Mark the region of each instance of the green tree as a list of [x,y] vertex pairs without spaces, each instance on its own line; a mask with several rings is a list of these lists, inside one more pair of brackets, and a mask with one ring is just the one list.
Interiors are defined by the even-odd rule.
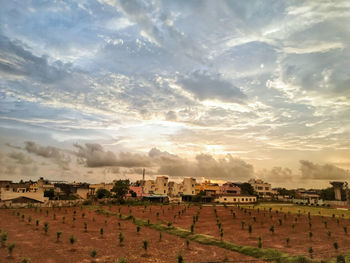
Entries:
[[100,188],[96,191],[95,195],[97,199],[107,198],[111,197],[111,193],[106,189]]
[[247,183],[242,183],[240,186],[242,196],[243,195],[256,195],[256,194],[253,187],[252,188],[251,184]]
[[120,180],[116,181],[114,186],[113,187],[111,191],[112,192],[114,193],[114,197],[120,200],[124,198],[124,196],[128,193],[130,184],[130,182],[127,178],[127,180]]

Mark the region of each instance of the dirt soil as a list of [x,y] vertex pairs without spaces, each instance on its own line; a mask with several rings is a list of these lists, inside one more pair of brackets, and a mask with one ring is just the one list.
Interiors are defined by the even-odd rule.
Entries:
[[[174,226],[181,227],[190,230],[190,227],[193,222],[193,217],[199,212],[199,219],[194,228],[194,232],[209,235],[220,238],[220,232],[218,227],[214,209],[216,209],[218,218],[221,222],[224,233],[223,240],[229,241],[241,245],[257,246],[258,238],[261,235],[264,248],[274,248],[288,253],[291,255],[309,255],[309,248],[312,247],[313,251],[313,256],[317,259],[327,259],[335,256],[341,252],[347,252],[350,250],[350,220],[337,217],[310,216],[311,227],[310,229],[308,214],[301,211],[300,215],[294,214],[283,213],[283,210],[269,212],[269,210],[246,209],[227,206],[228,207],[218,206],[214,207],[203,206],[201,210],[196,206],[192,206],[182,213],[185,207],[184,205],[174,205],[174,206],[132,207],[122,207],[121,212],[128,215],[130,208],[134,216],[151,220],[151,222],[172,222]],[[252,227],[252,232],[250,235],[247,228],[250,223]],[[338,253],[334,247],[335,242],[339,245]],[[270,230],[272,224],[274,227],[274,234]],[[345,226],[349,232],[349,234],[345,233],[344,228]],[[287,236],[290,240],[288,246],[286,241]],[[241,221],[245,222],[243,230]],[[280,226],[279,218],[283,222]],[[308,235],[312,231],[312,238]],[[325,226],[325,220],[327,223],[327,229]],[[330,236],[327,235],[330,230]],[[234,218],[233,213],[237,216]],[[294,223],[294,230],[292,226]]]
[[[143,227],[138,234],[135,225],[129,221],[120,221],[114,216],[109,217],[84,208],[43,208],[40,213],[40,209],[0,209],[0,229],[8,234],[8,239],[5,247],[0,247],[0,262],[20,262],[24,258],[30,258],[32,263],[50,263],[57,262],[61,263],[78,262],[114,262],[123,257],[129,262],[177,262],[177,255],[181,253],[186,263],[217,261],[221,261],[225,259],[246,262],[250,260],[257,262],[255,258],[250,257],[213,246],[202,245],[192,241],[187,249],[184,239],[162,232],[162,240],[159,241],[159,231]],[[215,229],[212,209],[204,209],[195,230],[215,235]],[[188,209],[188,214],[179,220],[179,225],[189,225],[192,219],[190,214],[198,210],[198,206]],[[122,206],[123,213],[131,209],[136,216],[138,210],[142,214],[141,207],[132,207]],[[15,243],[13,254],[10,258],[7,246],[11,243]],[[153,221],[156,217],[155,210],[161,208],[156,206],[151,208],[153,212],[149,214]],[[122,232],[125,239],[121,247],[119,243],[118,232]],[[97,249],[97,256],[94,260],[89,256],[92,249]],[[145,238],[148,242],[148,248],[146,252],[142,247],[142,242]],[[75,236],[77,240],[73,245],[68,241],[71,235]],[[62,231],[60,242],[56,240],[56,231]],[[43,229],[44,222],[48,222],[48,231],[46,235]],[[40,222],[38,229],[35,227],[37,218]],[[99,236],[101,227],[104,231],[103,237]],[[164,219],[171,216],[170,207],[168,216],[164,215]],[[87,233],[84,229],[84,221],[87,225]],[[117,206],[110,209],[117,211]],[[73,222],[74,210],[76,220]],[[32,219],[30,223],[28,221],[29,215]],[[121,230],[118,226],[118,221],[121,225]],[[22,222],[22,215],[26,215]],[[225,214],[224,210],[219,212]],[[62,222],[65,216],[65,223]],[[208,224],[205,218],[207,216]],[[16,212],[20,213],[19,217]]]

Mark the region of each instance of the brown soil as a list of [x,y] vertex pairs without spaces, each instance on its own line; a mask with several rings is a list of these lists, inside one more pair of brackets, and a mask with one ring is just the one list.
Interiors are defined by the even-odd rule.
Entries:
[[[215,215],[214,209],[217,210],[218,218],[221,222],[224,233],[223,240],[229,241],[241,245],[257,246],[258,236],[262,237],[264,248],[274,248],[288,253],[291,255],[309,255],[309,249],[311,246],[314,252],[313,256],[318,259],[324,259],[332,257],[338,254],[334,248],[333,243],[337,242],[339,246],[338,252],[348,252],[350,249],[350,221],[347,219],[316,216],[311,216],[311,228],[310,230],[308,214],[286,214],[282,212],[258,210],[254,209],[240,209],[237,207],[224,206],[211,207],[205,206],[200,210],[198,206],[192,206],[186,209],[186,212],[179,217],[179,213],[184,209],[184,205],[176,206],[156,206],[144,208],[145,207],[122,207],[122,213],[127,214],[131,208],[133,214],[137,217],[148,218],[153,222],[171,221],[176,226],[190,230],[190,227],[193,222],[193,216],[200,212],[199,219],[195,225],[194,232],[209,235],[220,238],[220,234]],[[252,227],[252,232],[250,235],[247,228],[250,223]],[[274,233],[270,232],[270,227],[274,225]],[[241,224],[242,220],[246,223],[243,230]],[[349,234],[345,233],[343,227],[347,227]],[[287,247],[286,240],[288,236],[290,241]],[[328,231],[331,231],[331,237],[327,235]],[[327,221],[327,228],[325,228],[324,221]],[[312,232],[312,238],[309,237],[309,232]],[[234,212],[237,218],[232,217]],[[283,220],[280,226],[279,219]],[[291,226],[295,224],[294,230]]]
[[[60,262],[65,263],[74,262],[116,262],[119,258],[124,257],[130,262],[177,262],[177,256],[181,251],[186,263],[197,262],[222,261],[226,257],[230,260],[242,261],[257,260],[250,257],[213,246],[202,245],[194,242],[187,248],[184,239],[162,232],[162,241],[159,242],[159,231],[142,227],[140,233],[136,233],[136,227],[132,222],[120,220],[121,227],[119,231],[117,217],[109,217],[101,215],[87,209],[73,208],[43,208],[40,213],[40,209],[20,209],[16,210],[8,209],[0,209],[0,227],[4,232],[8,232],[8,238],[7,245],[14,242],[16,245],[13,251],[13,256],[9,257],[7,247],[0,248],[0,262],[19,262],[26,257],[31,259],[30,263],[47,263]],[[205,232],[204,218],[201,214],[197,229]],[[92,249],[97,249],[97,258],[93,261],[89,254]],[[125,239],[122,246],[120,246],[118,236],[119,232],[123,233]],[[142,239],[148,240],[148,249],[146,253],[142,247]],[[71,245],[68,238],[73,234],[77,240],[76,244]],[[49,226],[47,235],[43,231],[44,222],[48,222]],[[56,231],[62,231],[60,242],[56,241]],[[186,216],[190,218],[190,213],[199,210],[195,207],[189,209]],[[211,209],[205,209],[208,213],[208,222],[212,221]],[[131,207],[134,214],[137,210],[142,214],[141,207]],[[17,211],[25,216],[24,221],[16,215]],[[35,224],[37,218],[41,221],[37,230]],[[104,228],[104,236],[100,237],[100,228]],[[123,212],[129,211],[129,207],[122,207]],[[87,232],[84,231],[84,222],[87,222]],[[76,219],[73,225],[73,215],[75,209]],[[28,224],[28,216],[33,220]],[[110,209],[117,211],[116,206]],[[161,208],[154,206],[153,210]],[[183,222],[187,223],[184,215]],[[81,218],[84,212],[86,217]],[[45,210],[49,211],[47,216]],[[169,216],[172,214],[169,209]],[[62,222],[65,216],[65,223]],[[212,229],[216,228],[211,224]],[[56,213],[56,219],[53,218]]]

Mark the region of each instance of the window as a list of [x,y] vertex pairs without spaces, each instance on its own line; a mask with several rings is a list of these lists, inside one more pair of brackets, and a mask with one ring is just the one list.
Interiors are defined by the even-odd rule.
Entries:
[[236,202],[236,198],[234,198],[233,201]]
[[166,186],[166,183],[164,183],[164,186]]
[[192,187],[194,187],[194,184],[192,184]]
[[194,191],[192,191],[192,194],[194,194]]
[[164,190],[164,193],[166,193],[166,190]]
[[249,201],[251,201],[251,198],[249,198]]
[[225,201],[228,199],[224,198],[224,202]]
[[246,198],[246,201],[248,201],[248,198]]

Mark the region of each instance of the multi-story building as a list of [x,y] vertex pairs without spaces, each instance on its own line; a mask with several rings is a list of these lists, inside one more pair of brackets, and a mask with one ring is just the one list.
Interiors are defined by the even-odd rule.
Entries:
[[168,195],[168,177],[164,176],[160,176],[155,179],[157,180],[148,180],[144,181],[143,189],[143,193],[149,195]]
[[235,204],[246,203],[256,203],[257,199],[256,196],[243,196],[225,195],[218,195],[214,201],[220,203],[231,203]]
[[186,196],[191,196],[196,194],[195,186],[196,184],[196,179],[192,178],[184,178],[183,181],[183,195]]
[[220,188],[218,184],[216,183],[212,183],[209,181],[205,181],[201,184],[196,184],[195,187],[195,194],[199,194],[202,190],[204,192],[206,196],[214,196],[220,193]]
[[168,196],[171,197],[175,197],[183,195],[183,183],[178,183],[171,181],[172,182],[168,182]]
[[227,182],[228,183],[224,183],[221,187],[220,185],[220,194],[223,195],[239,195],[241,194],[241,190],[239,186],[233,183]]
[[98,184],[91,184],[89,185],[89,189],[88,196],[94,196],[97,190],[100,189],[105,189],[109,191],[111,191],[113,189],[114,185],[114,183],[102,183]]
[[253,188],[260,198],[272,198],[270,197],[277,194],[277,191],[273,190],[272,191],[271,184],[270,184],[260,179],[250,179],[248,182]]

